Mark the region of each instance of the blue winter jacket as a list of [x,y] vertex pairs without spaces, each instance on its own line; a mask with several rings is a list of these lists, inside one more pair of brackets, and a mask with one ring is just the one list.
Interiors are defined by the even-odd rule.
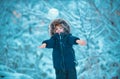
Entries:
[[75,53],[72,47],[74,44],[78,44],[76,42],[76,40],[80,38],[75,37],[70,34],[63,34],[65,33],[57,34],[58,33],[55,34],[49,39],[42,42],[47,44],[46,48],[53,48],[52,59],[53,57],[53,64],[55,69],[63,69],[67,70],[70,69],[75,68],[75,63],[76,65],[75,60]]

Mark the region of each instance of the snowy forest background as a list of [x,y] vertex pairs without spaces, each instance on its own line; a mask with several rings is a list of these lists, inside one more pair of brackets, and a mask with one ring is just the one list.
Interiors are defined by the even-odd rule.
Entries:
[[50,38],[49,32],[48,31],[48,27],[51,21],[55,19],[56,18],[60,18],[64,19],[69,22],[69,23],[71,27],[71,33],[76,36],[87,41],[87,45],[85,46],[74,46],[76,57],[77,62],[78,60],[78,64],[77,68],[76,66],[78,79],[120,79],[120,1],[118,0],[0,0],[0,79],[55,79],[55,73],[52,62],[52,49],[42,49],[38,48],[39,44],[40,46],[43,39],[44,40]]

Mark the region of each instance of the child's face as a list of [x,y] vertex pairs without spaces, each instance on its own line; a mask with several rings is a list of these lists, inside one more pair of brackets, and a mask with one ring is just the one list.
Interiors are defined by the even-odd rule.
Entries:
[[63,32],[64,32],[64,28],[63,27],[59,25],[60,26],[56,26],[54,31],[55,33],[59,33],[59,34]]

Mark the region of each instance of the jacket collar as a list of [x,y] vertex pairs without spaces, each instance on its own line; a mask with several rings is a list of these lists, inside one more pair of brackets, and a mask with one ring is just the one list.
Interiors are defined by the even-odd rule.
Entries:
[[61,39],[59,38],[64,39],[68,37],[69,36],[73,34],[69,33],[70,34],[63,33],[59,33],[61,34],[55,33],[52,37],[57,39]]

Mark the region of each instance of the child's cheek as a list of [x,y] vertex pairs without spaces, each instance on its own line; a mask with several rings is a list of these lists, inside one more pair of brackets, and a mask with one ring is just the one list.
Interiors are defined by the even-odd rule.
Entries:
[[55,33],[58,33],[58,31],[55,31]]

